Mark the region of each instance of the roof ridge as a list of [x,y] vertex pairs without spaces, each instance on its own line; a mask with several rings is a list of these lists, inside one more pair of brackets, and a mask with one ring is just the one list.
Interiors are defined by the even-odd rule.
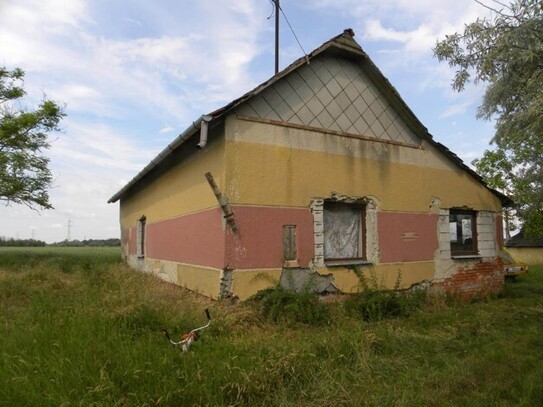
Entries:
[[370,75],[395,109],[399,109],[404,121],[420,138],[426,140],[456,165],[468,173],[497,196],[505,207],[513,202],[503,194],[491,188],[484,182],[483,178],[467,165],[455,154],[444,145],[434,140],[432,136],[411,109],[405,102],[396,89],[384,75],[354,38],[355,34],[351,28],[345,28],[343,32],[326,41],[309,53],[297,59],[280,71],[244,94],[223,106],[201,117],[184,131],[163,151],[107,202],[113,202],[117,200],[135,184],[154,168],[189,138],[193,136],[199,129],[197,122],[204,116],[210,116],[209,124],[221,120],[224,115],[244,102],[260,93],[276,82],[327,50],[332,47],[357,55],[361,59]]

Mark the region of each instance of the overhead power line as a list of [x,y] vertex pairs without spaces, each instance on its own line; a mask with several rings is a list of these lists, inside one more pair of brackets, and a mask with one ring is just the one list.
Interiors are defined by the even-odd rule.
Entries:
[[275,8],[271,15],[267,18],[269,19],[275,12],[276,16],[276,71],[277,74],[278,70],[278,30],[277,10],[279,10],[283,16],[292,34],[303,53],[307,63],[310,63],[306,52],[302,45],[291,24],[286,14],[280,4],[279,0],[270,0]]

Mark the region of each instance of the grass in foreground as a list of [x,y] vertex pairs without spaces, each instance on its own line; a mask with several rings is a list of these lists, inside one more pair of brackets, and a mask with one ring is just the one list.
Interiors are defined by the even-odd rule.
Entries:
[[[277,323],[266,322],[254,307],[247,305],[230,306],[209,301],[147,275],[133,272],[121,263],[118,248],[101,251],[78,249],[45,250],[0,250],[0,405],[326,405],[428,405],[451,406],[512,405],[537,406],[543,403],[543,267],[533,267],[528,275],[507,284],[504,296],[467,305],[451,305],[439,298],[432,299],[406,317],[367,322],[347,311],[342,303],[325,304],[328,323],[312,326],[291,320]],[[210,307],[213,323],[189,353],[184,354],[170,346],[158,331],[163,326],[176,333],[187,331],[205,320],[203,309]]]

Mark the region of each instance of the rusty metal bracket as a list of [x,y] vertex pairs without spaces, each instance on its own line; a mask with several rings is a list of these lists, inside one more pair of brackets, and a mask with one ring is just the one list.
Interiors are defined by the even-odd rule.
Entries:
[[236,223],[234,218],[234,214],[230,208],[227,197],[223,196],[211,173],[212,172],[206,172],[205,176],[222,210],[224,218],[234,233],[237,233],[239,230]]

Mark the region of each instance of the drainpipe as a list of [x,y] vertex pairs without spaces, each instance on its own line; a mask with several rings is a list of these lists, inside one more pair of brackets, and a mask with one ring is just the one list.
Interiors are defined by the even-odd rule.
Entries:
[[197,146],[197,148],[201,150],[205,148],[207,144],[208,134],[209,121],[212,119],[212,116],[207,115],[203,115],[202,117],[201,115],[200,132],[200,140]]

